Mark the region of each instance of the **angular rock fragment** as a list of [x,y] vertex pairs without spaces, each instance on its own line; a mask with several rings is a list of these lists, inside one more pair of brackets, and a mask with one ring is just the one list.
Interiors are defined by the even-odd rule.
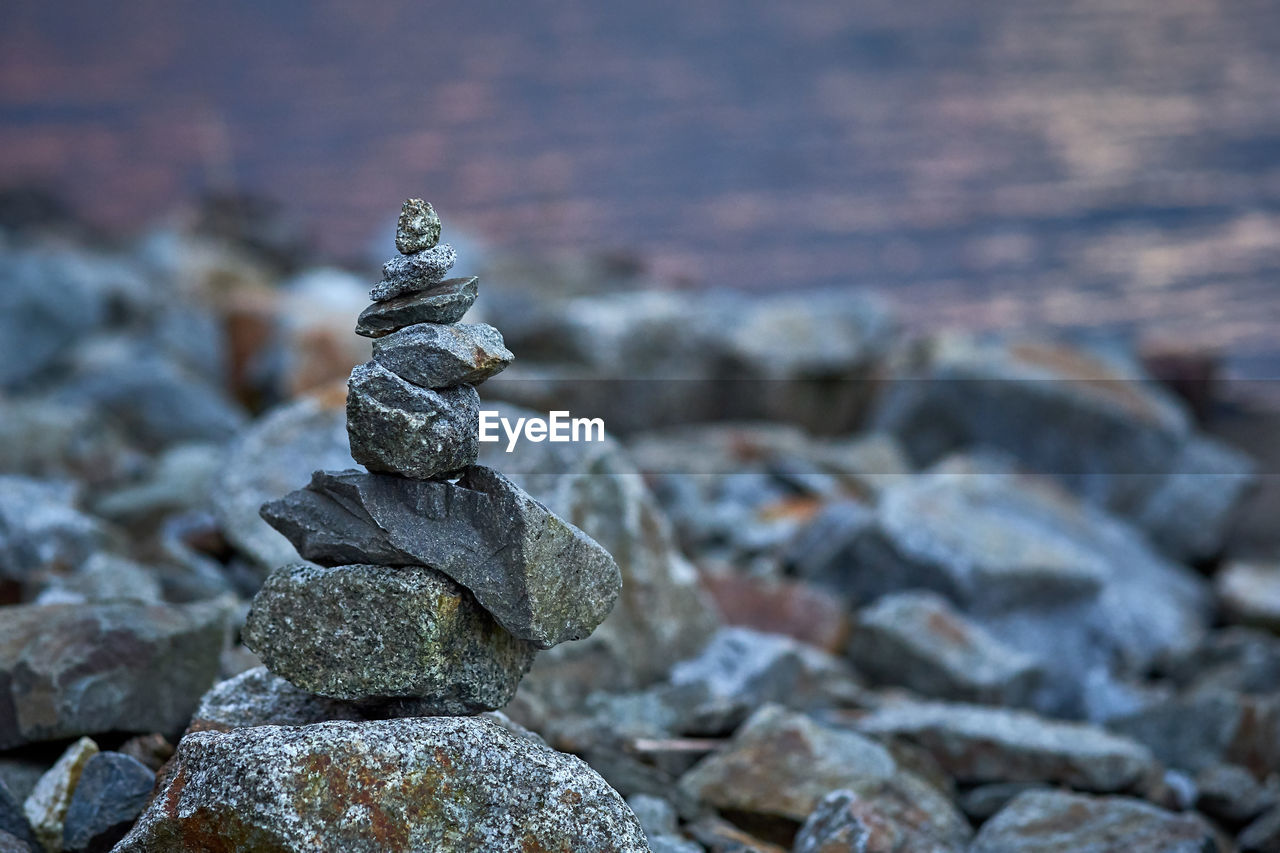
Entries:
[[398,252],[407,255],[432,248],[438,243],[441,232],[441,220],[430,204],[424,200],[414,198],[405,201],[398,219],[395,242]]
[[270,669],[304,690],[333,698],[363,702],[399,697],[423,699],[423,713],[460,714],[501,707],[510,699],[533,658],[534,648],[500,628],[465,589],[437,572],[427,568],[360,565],[325,567],[290,565],[273,572],[255,598],[243,632],[244,641]]
[[360,853],[403,853],[420,850],[483,850],[498,853],[551,850],[567,853],[642,853],[648,849],[639,823],[619,795],[580,759],[560,754],[481,718],[409,718],[366,723],[328,722],[299,728],[271,726],[187,735],[148,810],[116,850],[120,853],[173,853],[219,845],[228,849]]
[[85,764],[66,813],[61,844],[64,853],[94,853],[108,850],[126,834],[149,800],[155,779],[155,773],[135,759],[116,752],[102,752],[91,756]]
[[130,603],[27,605],[6,608],[0,623],[0,749],[99,732],[173,732],[184,726],[201,695],[217,678],[220,654],[226,642],[228,610],[220,601],[183,605],[150,605]]
[[948,774],[965,783],[1010,782],[1041,782],[1061,784],[1092,792],[1121,792],[1135,789],[1159,776],[1159,766],[1144,745],[1096,727],[1046,719],[1026,712],[941,702],[898,702],[886,704],[857,722],[858,730],[868,735],[897,737],[924,748]]
[[873,800],[868,800],[849,790],[836,790],[824,797],[805,822],[795,840],[792,853],[836,853],[840,851],[885,851],[908,850],[914,853],[959,853],[963,846],[942,842],[901,819],[902,815],[886,812]]
[[373,564],[430,566],[468,589],[507,631],[542,648],[587,636],[608,614],[622,586],[619,571],[611,556],[593,540],[551,512],[496,471],[473,465],[454,483],[345,472],[316,472],[309,487],[263,507],[264,517],[293,540],[304,559],[329,566],[357,560]]
[[427,388],[443,388],[463,384],[478,384],[506,368],[515,357],[504,346],[501,334],[491,326],[484,324],[443,324],[424,323],[405,328],[376,340],[373,345],[373,357],[375,362],[408,382]]
[[1211,853],[1219,848],[1212,831],[1203,820],[1193,815],[1172,813],[1136,799],[1116,796],[1097,797],[1057,791],[1029,791],[1020,795],[981,828],[970,848],[970,853],[1057,853],[1068,850],[1077,853],[1109,853],[1120,850],[1130,853]]
[[373,301],[383,301],[406,294],[426,289],[442,281],[456,260],[456,254],[452,246],[446,243],[408,255],[395,256],[383,265],[383,280],[372,288],[370,296]]
[[855,732],[824,727],[804,715],[789,712],[771,704],[754,713],[723,750],[704,759],[679,781],[682,789],[714,808],[803,822],[831,790],[847,789],[875,803],[876,808],[940,843],[963,847],[969,836],[968,824],[947,798],[919,776],[899,766],[887,749]]
[[347,424],[352,458],[372,471],[398,473],[408,477],[423,479],[450,474],[474,462],[478,451],[479,396],[473,387],[465,385],[435,391],[412,384],[373,362],[354,368],[351,374],[347,407]]
[[478,292],[478,278],[474,276],[447,279],[423,290],[372,304],[359,315],[355,332],[365,337],[378,338],[408,326],[424,323],[448,324],[458,321],[474,303]]
[[1028,703],[1041,675],[1036,659],[1000,641],[959,613],[940,595],[923,592],[907,592],[886,596],[859,613],[848,653],[859,671],[884,684],[902,686],[927,697],[984,703],[1020,705]]
[[97,744],[85,736],[70,746],[52,767],[42,777],[24,803],[24,812],[39,843],[46,850],[60,850],[65,819],[72,797],[87,763],[99,750]]
[[188,732],[209,730],[222,731],[264,725],[301,726],[327,720],[346,720],[357,721],[365,719],[354,704],[317,695],[300,689],[284,678],[269,671],[264,667],[257,667],[215,684],[202,698],[188,728]]

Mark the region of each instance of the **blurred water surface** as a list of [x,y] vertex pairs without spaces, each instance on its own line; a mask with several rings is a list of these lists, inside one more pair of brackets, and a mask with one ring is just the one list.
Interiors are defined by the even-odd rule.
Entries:
[[1270,0],[857,0],[718,0],[605,3],[570,0],[438,2],[249,2],[8,0],[0,12],[0,185],[46,183],[104,225],[134,228],[202,190],[231,186],[281,198],[335,254],[363,253],[407,194],[424,194],[453,222],[504,248],[635,248],[664,273],[702,283],[762,290],[850,283],[882,289],[920,326],[1142,328],[1180,344],[1228,349],[1237,374],[1279,376],[1280,286],[1280,5]]

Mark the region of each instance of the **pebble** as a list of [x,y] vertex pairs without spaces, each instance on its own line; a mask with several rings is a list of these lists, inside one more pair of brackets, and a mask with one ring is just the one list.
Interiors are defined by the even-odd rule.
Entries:
[[447,324],[456,322],[470,309],[477,296],[479,279],[473,276],[447,279],[423,290],[372,304],[359,315],[356,328],[356,334],[372,338],[379,338],[406,327],[423,323]]
[[369,296],[373,301],[378,302],[427,289],[443,280],[456,261],[456,253],[452,246],[446,243],[442,244],[407,255],[396,256],[385,263],[382,270],[383,280],[372,288]]
[[352,457],[371,471],[393,473],[420,479],[428,479],[452,474],[473,463],[478,451],[479,395],[469,384],[434,391],[408,382],[375,362],[370,362],[352,371],[347,406],[347,426]]
[[68,748],[57,761],[41,778],[24,803],[24,812],[39,843],[48,851],[57,851],[61,847],[65,820],[73,794],[88,761],[100,751],[97,744],[89,737],[82,737]]
[[61,847],[65,853],[94,853],[108,850],[126,834],[149,800],[155,780],[155,773],[137,760],[117,752],[99,752],[86,761],[66,812]]
[[515,357],[504,346],[501,334],[491,326],[484,324],[450,324],[423,323],[405,328],[375,340],[373,347],[373,358],[376,363],[410,383],[427,388],[443,388],[464,384],[478,384],[506,368]]
[[405,201],[398,219],[395,241],[397,250],[401,253],[407,255],[434,247],[439,240],[441,232],[441,220],[429,203],[421,199],[413,198]]

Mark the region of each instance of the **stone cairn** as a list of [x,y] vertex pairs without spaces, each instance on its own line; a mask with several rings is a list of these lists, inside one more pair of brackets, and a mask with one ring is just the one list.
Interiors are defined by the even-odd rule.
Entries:
[[373,302],[360,316],[355,332],[373,339],[373,360],[351,371],[347,409],[351,456],[368,470],[317,471],[308,486],[263,506],[262,517],[291,540],[306,563],[275,569],[253,601],[243,639],[271,671],[311,693],[368,706],[402,705],[402,712],[418,716],[469,714],[506,705],[539,649],[588,636],[609,612],[621,589],[621,574],[609,553],[580,530],[554,514],[497,471],[477,464],[479,399],[475,386],[505,368],[514,358],[493,326],[458,322],[477,297],[477,277],[445,278],[456,258],[452,246],[439,242],[441,222],[429,203],[414,198],[404,203],[395,238],[400,255],[383,265],[383,279],[371,291]]

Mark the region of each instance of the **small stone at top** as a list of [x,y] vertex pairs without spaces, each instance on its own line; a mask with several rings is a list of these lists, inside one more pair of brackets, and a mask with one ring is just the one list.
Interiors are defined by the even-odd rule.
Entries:
[[441,234],[441,220],[429,203],[421,199],[412,198],[405,201],[397,224],[396,245],[399,252],[407,255],[436,246]]

